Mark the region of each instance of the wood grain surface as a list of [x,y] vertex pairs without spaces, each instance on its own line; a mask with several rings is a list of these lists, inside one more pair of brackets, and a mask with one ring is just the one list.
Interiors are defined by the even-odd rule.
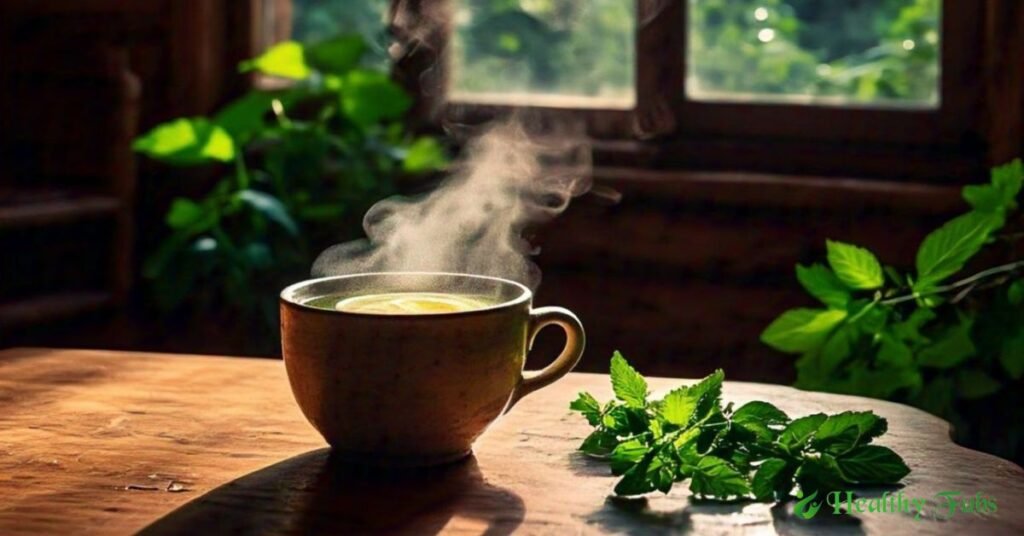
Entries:
[[[575,453],[588,425],[566,409],[577,390],[588,389],[600,398],[611,396],[606,375],[576,374],[523,400],[512,412],[493,426],[476,445],[474,456],[460,463],[436,469],[387,474],[338,464],[295,406],[281,362],[238,358],[64,350],[18,349],[0,352],[0,534],[194,534],[361,533],[576,534],[609,533],[646,534],[690,532],[704,534],[1024,534],[1024,470],[1012,463],[951,444],[946,422],[909,407],[861,398],[802,392],[787,387],[747,383],[726,383],[725,397],[732,402],[767,399],[794,416],[823,411],[870,409],[889,419],[890,431],[880,442],[900,451],[912,469],[901,490],[906,496],[930,499],[922,520],[900,514],[820,515],[810,522],[794,518],[791,504],[713,504],[691,501],[684,489],[629,502],[608,498],[615,480],[604,465]],[[986,516],[962,514],[947,519],[935,494],[949,489],[972,495],[979,491],[997,500],[998,512]],[[651,379],[651,387],[660,393],[681,382],[677,379]]]

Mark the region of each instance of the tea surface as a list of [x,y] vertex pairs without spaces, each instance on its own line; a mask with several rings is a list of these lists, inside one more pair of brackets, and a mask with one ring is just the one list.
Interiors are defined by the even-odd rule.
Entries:
[[498,304],[496,300],[482,296],[465,294],[421,292],[397,292],[351,296],[340,296],[334,295],[315,298],[305,303],[311,306],[345,312],[389,315],[398,314],[407,315],[449,313],[468,311],[489,307]]

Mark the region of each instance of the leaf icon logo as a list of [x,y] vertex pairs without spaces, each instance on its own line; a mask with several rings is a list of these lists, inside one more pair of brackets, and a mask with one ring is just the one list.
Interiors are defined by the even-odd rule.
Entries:
[[805,498],[802,498],[802,492],[797,493],[797,497],[801,498],[794,506],[794,513],[801,518],[809,520],[815,516],[819,510],[821,505],[820,502],[811,502],[816,498],[818,491],[816,490]]

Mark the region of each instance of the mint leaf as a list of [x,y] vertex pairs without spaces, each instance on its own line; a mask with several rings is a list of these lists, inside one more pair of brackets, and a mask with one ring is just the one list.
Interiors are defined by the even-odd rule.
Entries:
[[817,451],[838,455],[849,451],[858,445],[868,443],[874,438],[884,433],[887,428],[887,422],[871,412],[854,412],[850,411],[830,416],[818,427],[810,446]]
[[268,220],[277,224],[291,235],[296,237],[299,233],[298,225],[292,217],[287,208],[278,198],[272,195],[261,191],[250,189],[238,190],[234,195],[234,198],[249,206],[256,212],[264,217]]
[[818,427],[827,420],[827,416],[821,412],[793,420],[782,432],[778,440],[779,443],[791,450],[802,446],[817,431]]
[[985,372],[977,369],[965,369],[958,372],[956,378],[956,389],[959,396],[966,399],[976,399],[985,397],[993,394],[999,391],[1002,387],[1001,383]]
[[850,297],[849,290],[830,269],[820,264],[814,264],[808,267],[801,265],[797,265],[796,270],[797,279],[808,292],[824,304],[835,309],[845,309]]
[[857,303],[854,308],[847,308],[851,317],[858,317],[853,326],[859,334],[874,336],[880,333],[888,324],[891,310],[886,307],[871,303],[865,300],[863,304]]
[[869,251],[854,245],[828,240],[826,244],[828,261],[838,279],[851,289],[860,290],[869,290],[881,287],[884,283],[883,269],[877,258]]
[[1021,378],[1024,373],[1024,330],[1020,330],[1016,335],[1005,340],[1000,351],[999,360],[1004,369],[1005,369],[1012,379],[1017,380]]
[[444,149],[436,138],[423,136],[418,138],[407,148],[402,165],[403,171],[410,173],[422,173],[437,170],[442,168],[448,164],[448,158]]
[[582,392],[578,394],[577,399],[570,403],[570,409],[581,413],[587,420],[590,425],[595,426],[601,423],[601,408],[599,403],[590,393]]
[[412,105],[412,99],[407,92],[384,73],[362,69],[353,69],[344,76],[343,89],[340,99],[342,110],[347,118],[356,124],[366,128],[384,120],[393,120],[401,118]]
[[1008,289],[1008,299],[1011,305],[1021,305],[1024,301],[1024,280],[1017,280],[1010,285]]
[[734,422],[749,422],[753,421],[768,424],[785,424],[789,422],[789,417],[782,411],[775,406],[769,403],[761,401],[754,401],[743,405],[732,414],[732,418]]
[[794,309],[784,313],[767,327],[761,336],[761,340],[766,344],[780,351],[791,353],[801,353],[815,348],[821,345],[833,328],[847,317],[847,312],[842,310],[802,309]]
[[169,227],[173,229],[184,229],[205,221],[209,222],[199,226],[194,232],[201,232],[207,229],[216,221],[216,217],[210,218],[205,217],[209,214],[213,216],[212,212],[203,208],[203,206],[187,198],[175,198],[166,216],[166,222]]
[[722,384],[724,380],[724,373],[721,369],[717,369],[716,371],[688,388],[689,394],[699,399],[696,418],[706,418],[710,412],[720,406]]
[[848,453],[835,459],[837,465],[843,477],[849,482],[863,485],[893,484],[898,482],[911,471],[901,457],[888,448],[876,445],[866,445],[855,449]]
[[616,446],[610,456],[610,463],[613,474],[617,475],[621,475],[634,465],[642,460],[645,455],[650,451],[650,447],[638,439],[634,438],[623,442]]
[[751,493],[750,484],[746,477],[724,460],[714,456],[704,456],[697,464],[691,478],[691,491],[699,496],[723,500],[745,497]]
[[665,421],[677,426],[682,426],[695,419],[706,417],[710,410],[719,404],[721,395],[721,388],[724,377],[724,373],[720,369],[691,386],[678,388],[670,392],[658,405],[658,413]]
[[628,363],[620,352],[616,351],[611,359],[610,372],[612,387],[617,398],[633,408],[642,408],[646,406],[648,391],[648,387],[644,378],[634,369]]
[[232,162],[236,155],[236,144],[225,129],[205,118],[184,118],[161,124],[134,140],[132,147],[135,151],[142,153],[153,159],[173,165],[188,166],[214,162]]
[[777,426],[789,423],[791,419],[779,409],[766,402],[754,401],[742,405],[732,415],[732,426],[729,431],[731,435],[742,440],[754,439],[764,443],[771,443],[775,438],[776,433],[774,429],[768,426]]
[[964,264],[978,252],[988,239],[991,233],[1003,225],[1003,217],[1000,213],[970,212],[952,220],[927,236],[917,252],[916,265],[918,276],[913,288],[918,292],[928,290],[963,268]]
[[242,63],[239,68],[242,72],[246,72],[255,70],[271,76],[299,80],[307,78],[313,73],[306,63],[303,44],[295,41],[283,41],[271,47],[258,57]]
[[1010,162],[991,169],[991,183],[998,188],[1010,194],[1010,197],[1014,197],[1019,194],[1024,186],[1024,163],[1019,157]]
[[699,438],[701,431],[700,426],[693,426],[680,434],[674,439],[671,442],[672,447],[677,449],[677,454],[687,463],[695,464],[699,459],[695,448],[696,442]]
[[578,449],[586,454],[593,456],[602,457],[609,455],[617,445],[618,441],[615,434],[603,429],[598,429],[593,432],[585,439]]
[[892,325],[893,333],[898,337],[906,341],[914,343],[923,342],[927,342],[927,338],[922,335],[920,329],[937,317],[936,313],[930,309],[926,308],[918,308],[912,312],[910,316],[902,322]]
[[921,366],[945,369],[953,367],[961,363],[976,353],[976,349],[970,335],[974,320],[968,319],[962,319],[959,323],[948,329],[932,344],[924,348],[918,353],[917,361]]
[[765,443],[769,443],[774,440],[775,433],[768,425],[761,421],[756,420],[738,421],[734,420],[730,424],[729,428],[727,432],[727,437],[741,441],[751,441]]
[[687,387],[682,387],[670,392],[664,399],[659,409],[659,413],[664,420],[670,423],[678,426],[682,426],[688,423],[693,416],[697,408],[699,400],[699,396],[692,395]]
[[264,123],[264,116],[270,111],[272,101],[279,96],[274,93],[262,91],[251,91],[221,109],[214,118],[214,122],[221,127],[240,145],[245,143],[256,133],[260,131]]
[[602,426],[607,429],[616,433],[620,436],[631,436],[638,435],[649,430],[649,420],[646,412],[644,408],[635,408],[624,405],[614,405],[604,411],[602,418]]
[[805,496],[816,490],[823,496],[830,491],[846,488],[847,482],[834,457],[828,454],[823,454],[817,458],[805,458],[797,470],[795,478]]
[[857,426],[851,425],[839,433],[822,440],[813,439],[812,444],[814,450],[833,455],[840,455],[849,451],[857,445],[860,435]]
[[781,495],[787,495],[790,489],[779,489],[784,488],[787,480],[789,481],[789,487],[792,488],[792,475],[787,479],[784,472],[788,464],[783,460],[778,458],[768,458],[757,469],[752,480],[752,492],[756,499],[760,501],[767,501],[772,499],[777,491]]
[[877,357],[877,362],[881,365],[900,368],[913,366],[913,353],[909,346],[903,342],[897,337],[888,333],[883,333],[880,339],[880,345]]
[[728,433],[730,424],[718,407],[715,407],[711,413],[701,421],[700,432],[695,444],[697,452],[703,454],[708,453],[719,440]]
[[638,495],[657,490],[667,493],[674,482],[678,469],[678,464],[670,457],[663,455],[663,451],[668,450],[664,446],[656,450],[652,449],[646,453],[642,459],[626,471],[621,479],[614,488],[615,494],[625,496]]
[[821,349],[821,354],[820,365],[823,373],[827,374],[838,368],[840,364],[850,356],[852,345],[854,341],[856,333],[851,325],[847,324],[835,330]]
[[870,411],[855,412],[848,411],[830,416],[820,425],[815,434],[815,443],[830,439],[844,432],[848,427],[853,426],[857,429],[858,435],[863,437],[868,441],[885,433],[887,429],[887,421]]
[[617,483],[614,489],[615,494],[622,496],[629,496],[640,495],[654,491],[656,488],[654,483],[648,477],[647,472],[653,457],[646,457],[625,472],[622,479]]
[[857,363],[850,367],[848,382],[844,385],[844,392],[856,392],[861,395],[873,398],[886,398],[903,388],[913,390],[920,388],[923,380],[919,368],[915,366],[899,368],[895,367],[877,368],[868,368],[865,363]]
[[647,471],[647,478],[651,481],[654,488],[663,493],[669,492],[675,480],[678,469],[678,463],[673,459],[662,454],[658,454],[652,461]]
[[323,73],[336,74],[344,74],[357,66],[366,50],[366,43],[362,36],[356,35],[343,35],[306,46],[303,58],[308,65]]
[[1002,192],[998,189],[990,185],[968,185],[963,188],[962,195],[966,202],[974,209],[980,211],[991,212],[1006,209],[1006,200]]
[[974,185],[966,186],[963,190],[963,198],[975,209],[981,211],[1002,211],[1016,208],[1016,198],[1024,184],[1024,166],[1019,158],[1010,163],[993,168],[991,172],[991,183],[987,185]]

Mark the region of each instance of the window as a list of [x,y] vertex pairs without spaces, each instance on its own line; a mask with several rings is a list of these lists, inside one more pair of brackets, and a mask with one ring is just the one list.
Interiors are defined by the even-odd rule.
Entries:
[[392,0],[254,0],[260,3],[261,17],[263,23],[261,46],[266,47],[276,42],[289,39],[305,42],[316,42],[342,34],[352,33],[362,35],[371,46],[368,52],[379,61],[385,61],[387,57],[386,47],[389,40],[386,32],[388,11]]
[[505,103],[544,103],[617,108],[631,108],[634,104],[635,8],[630,0],[588,0],[584,1],[534,0],[460,0],[455,3],[455,27],[449,59],[451,72],[450,97],[454,100]]
[[[983,77],[990,54],[1010,56],[984,33],[998,21],[998,10],[1012,11],[1009,1],[977,2],[957,0],[534,0],[261,0],[290,6],[293,37],[306,40],[352,30],[379,38],[381,58],[387,41],[374,31],[391,11],[433,9],[445,16],[436,46],[447,51],[447,58],[426,68],[444,71],[430,80],[445,88],[449,113],[460,119],[485,118],[513,104],[556,116],[582,116],[595,138],[631,142],[596,147],[600,151],[611,151],[614,164],[664,167],[711,166],[797,173],[862,174],[894,176],[941,175],[944,169],[977,170],[985,141],[984,115],[994,108],[982,98],[990,89]],[[417,75],[402,69],[405,80],[417,80]]]
[[371,41],[375,42],[379,41],[386,23],[386,17],[390,0],[291,0],[292,38],[299,41],[310,42],[327,39],[342,33],[357,33],[365,36]]
[[712,101],[818,103],[829,105],[885,106],[937,108],[940,100],[939,76],[941,0],[826,2],[807,0],[689,0],[686,93],[695,100]]

